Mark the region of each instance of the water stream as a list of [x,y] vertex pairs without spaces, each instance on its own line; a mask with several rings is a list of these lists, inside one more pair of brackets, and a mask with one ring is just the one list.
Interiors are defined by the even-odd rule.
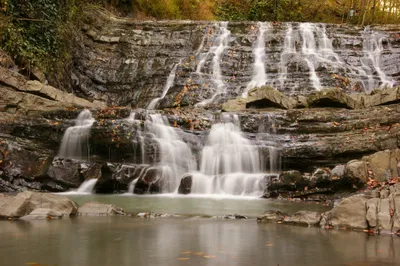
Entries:
[[225,93],[226,87],[223,79],[223,75],[221,69],[221,63],[224,52],[229,46],[229,38],[231,33],[228,29],[228,22],[221,22],[215,25],[217,33],[213,46],[209,50],[205,56],[201,59],[197,67],[196,72],[200,74],[205,63],[209,55],[212,55],[212,70],[211,74],[214,87],[214,91],[211,98],[205,100],[197,104],[197,106],[205,106],[213,102],[217,96]]
[[259,22],[258,25],[258,34],[257,39],[255,45],[253,49],[254,62],[253,69],[253,76],[251,81],[250,81],[242,95],[242,97],[247,97],[249,91],[253,88],[260,87],[266,84],[267,80],[266,69],[265,67],[266,53],[265,41],[266,37],[266,32],[271,29],[271,23]]
[[84,159],[88,159],[90,154],[89,153],[89,142],[88,140],[91,127],[95,121],[91,114],[89,110],[85,109],[78,116],[75,123],[75,126],[69,127],[64,134],[59,151],[58,156],[63,158]]

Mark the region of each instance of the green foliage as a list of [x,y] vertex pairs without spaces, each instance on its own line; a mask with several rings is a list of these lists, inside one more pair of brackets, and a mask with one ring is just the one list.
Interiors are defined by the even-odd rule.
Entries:
[[79,14],[79,7],[74,0],[2,0],[1,11],[0,36],[0,48],[4,50],[13,57],[17,64],[24,69],[28,74],[33,67],[37,67],[45,72],[54,85],[62,86],[63,80],[65,76],[63,74],[71,63],[71,57],[70,53],[72,42],[73,26],[77,21],[77,17]]

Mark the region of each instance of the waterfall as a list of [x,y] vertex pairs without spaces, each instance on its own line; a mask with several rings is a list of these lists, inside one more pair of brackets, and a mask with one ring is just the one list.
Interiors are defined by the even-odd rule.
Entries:
[[312,82],[313,87],[317,90],[321,90],[321,83],[319,78],[316,73],[315,68],[317,63],[317,48],[316,41],[314,36],[315,28],[312,24],[308,23],[301,23],[300,26],[300,32],[302,39],[303,43],[302,48],[302,53],[306,62],[308,66],[309,70],[310,81]]
[[212,81],[215,87],[214,93],[210,99],[207,99],[197,104],[197,106],[204,106],[209,104],[213,102],[218,95],[225,93],[226,86],[223,80],[223,77],[221,69],[221,65],[222,57],[224,52],[228,47],[229,42],[229,38],[231,33],[228,29],[228,22],[221,22],[215,25],[216,29],[217,27],[218,36],[216,37],[214,45],[210,48],[208,52],[198,64],[196,72],[200,74],[202,73],[201,71],[209,55],[213,55],[212,62]]
[[[364,56],[361,58],[362,68],[366,71],[368,80],[368,91],[378,87],[393,87],[395,83],[393,79],[388,77],[382,70],[380,66],[380,60],[381,54],[384,50],[382,42],[383,42],[384,38],[383,36],[379,36],[377,33],[373,32],[367,26],[363,33],[363,52]],[[377,77],[373,74],[376,72],[377,73]]]
[[176,64],[175,64],[170,73],[167,79],[167,81],[163,89],[162,95],[159,97],[152,100],[148,106],[147,109],[151,110],[156,108],[159,102],[160,101],[166,96],[169,90],[174,84],[176,73],[177,68],[180,63],[180,62]]
[[89,159],[89,137],[90,129],[94,122],[95,121],[91,114],[89,110],[85,109],[78,116],[76,120],[75,126],[69,127],[64,134],[58,155],[58,157],[66,158],[81,159]]
[[140,161],[135,163],[144,164],[146,163],[145,154],[145,139],[143,135],[143,133],[140,128],[141,124],[141,120],[139,120],[135,119],[136,114],[135,112],[131,112],[129,117],[125,120],[133,127],[134,127],[135,136],[132,140],[133,147],[135,152],[135,158],[139,156],[137,156],[137,151],[140,150]]
[[265,64],[266,57],[265,36],[266,32],[271,28],[271,23],[259,22],[258,25],[259,31],[258,29],[258,34],[256,42],[253,48],[254,63],[253,68],[253,76],[251,81],[250,81],[242,95],[242,97],[247,97],[250,90],[254,88],[263,86],[267,82],[267,78]]
[[79,193],[92,193],[93,190],[98,180],[99,179],[89,179],[85,181],[84,181],[77,190],[76,192]]
[[261,157],[257,146],[243,136],[240,130],[240,123],[237,115],[229,115],[223,114],[221,118],[221,122],[213,125],[208,136],[206,144],[203,149],[201,159],[200,172],[196,173],[192,173],[192,187],[191,192],[195,194],[224,194],[233,195],[262,196],[266,183],[267,174],[263,173]]
[[287,78],[288,70],[287,66],[288,60],[292,55],[296,53],[296,49],[295,44],[293,38],[293,29],[291,24],[288,24],[288,27],[286,31],[284,40],[283,49],[280,56],[279,71],[279,75],[277,80],[278,80],[280,88],[283,88],[285,82]]
[[223,117],[222,122],[213,125],[208,136],[206,145],[203,149],[200,170],[204,174],[210,175],[227,174],[241,172],[252,173],[261,172],[260,159],[259,153],[256,147],[251,142],[251,141],[243,137],[240,128],[237,115]]
[[196,170],[196,164],[190,148],[179,136],[177,132],[180,130],[170,126],[166,118],[158,114],[151,114],[150,119],[145,121],[145,129],[158,144],[158,163],[161,169],[162,176],[160,177],[164,183],[163,192],[173,192],[178,188],[181,176],[185,173]]

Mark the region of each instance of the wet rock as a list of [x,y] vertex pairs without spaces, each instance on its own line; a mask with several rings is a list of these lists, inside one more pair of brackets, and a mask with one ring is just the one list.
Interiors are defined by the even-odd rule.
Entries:
[[77,215],[84,216],[102,216],[121,215],[125,215],[124,210],[111,204],[106,204],[98,202],[87,202],[78,208]]
[[84,180],[93,179],[97,179],[101,178],[102,174],[101,168],[102,170],[102,165],[97,163],[95,163],[91,165],[90,164],[88,168],[84,169],[82,169],[84,167],[81,167],[81,174],[83,175]]
[[364,161],[356,160],[350,160],[346,165],[345,171],[345,175],[347,178],[354,179],[358,179],[364,182],[368,181],[368,172],[367,165]]
[[55,181],[66,185],[72,188],[75,188],[79,187],[83,180],[83,178],[80,173],[81,167],[81,161],[71,159],[55,158],[47,173],[49,177]]
[[55,219],[59,219],[63,217],[63,214],[55,210],[43,208],[39,208],[34,210],[30,213],[27,215],[20,218],[20,219],[25,220],[43,220],[45,219],[50,220]]
[[109,163],[102,166],[102,176],[98,180],[95,186],[94,190],[98,193],[123,193],[128,191],[129,186],[133,180],[137,179],[143,175],[147,169],[148,165],[131,165],[111,164]]
[[190,194],[192,185],[192,178],[194,178],[190,175],[185,175],[187,176],[182,177],[178,190],[178,193],[186,195],[186,194]]
[[29,214],[33,211],[40,208],[49,209],[56,211],[60,213],[65,216],[69,216],[75,214],[77,210],[76,204],[64,196],[52,194],[39,193],[31,192],[25,191],[27,192],[22,192],[14,196],[0,194],[0,217],[13,217],[18,218]]
[[139,213],[135,216],[142,218],[150,219],[151,218],[167,218],[180,217],[179,215],[167,214],[156,213],[148,212],[141,212],[143,213]]
[[297,212],[292,215],[285,216],[284,220],[283,222],[288,224],[301,225],[314,226],[318,226],[321,218],[321,213],[309,211],[300,211],[298,212]]
[[257,222],[260,223],[267,223],[274,222],[272,223],[279,222],[283,222],[286,216],[288,216],[288,214],[283,213],[279,211],[265,211],[263,215],[257,218]]

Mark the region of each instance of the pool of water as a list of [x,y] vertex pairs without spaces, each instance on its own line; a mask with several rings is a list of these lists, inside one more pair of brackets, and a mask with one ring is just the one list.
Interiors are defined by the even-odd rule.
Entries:
[[177,218],[145,219],[126,217],[80,217],[69,219],[46,221],[0,221],[0,251],[1,265],[9,266],[16,265],[71,265],[75,266],[148,265],[154,266],[163,265],[248,265],[298,266],[305,265],[311,266],[330,265],[364,266],[369,265],[400,265],[400,238],[393,236],[369,236],[361,232],[328,230],[324,229],[273,224],[259,225],[254,219],[246,220],[221,220],[206,218]]
[[85,195],[79,194],[71,194],[64,194],[74,201],[81,205],[85,202],[92,201],[96,201],[106,203],[111,203],[122,208],[127,212],[150,212],[187,215],[192,216],[196,215],[217,216],[231,214],[238,214],[245,215],[249,217],[256,217],[268,210],[279,210],[290,214],[300,210],[308,210],[324,212],[332,208],[322,204],[298,202],[293,202],[277,200],[270,200],[253,197],[233,196],[219,196],[195,195],[185,196],[174,194],[168,194],[141,196],[129,194],[121,195],[103,195],[89,194]]

